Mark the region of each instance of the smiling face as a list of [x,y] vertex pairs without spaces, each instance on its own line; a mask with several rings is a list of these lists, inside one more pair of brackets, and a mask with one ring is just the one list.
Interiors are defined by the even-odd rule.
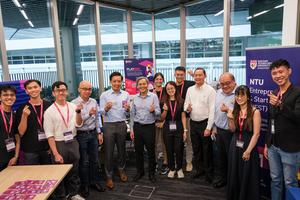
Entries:
[[176,79],[176,83],[178,84],[182,84],[184,82],[186,74],[184,71],[180,70],[176,70],[174,75]]
[[278,66],[280,67],[273,68],[271,71],[271,75],[273,80],[278,86],[282,86],[289,82],[289,76],[290,76],[292,71],[291,69],[284,66]]
[[141,93],[144,93],[148,91],[148,83],[146,79],[140,79],[137,84],[137,87]]
[[82,99],[89,99],[89,98],[92,93],[92,84],[90,82],[86,81],[82,81],[79,86],[78,91],[79,92]]
[[54,97],[55,97],[57,101],[65,101],[68,95],[68,90],[65,85],[60,85],[59,87],[55,87],[53,92],[52,93]]
[[7,91],[2,90],[0,96],[1,104],[3,104],[5,106],[11,106],[15,103],[16,99],[16,95],[14,91],[10,90],[5,90]]
[[235,87],[236,87],[236,83],[235,82],[230,75],[226,74],[223,74],[220,78],[219,83],[220,81],[220,85],[222,89],[222,91],[226,94],[231,94]]
[[163,78],[161,76],[157,76],[154,80],[155,87],[162,87],[163,82]]
[[199,69],[197,70],[195,70],[194,74],[194,78],[195,82],[197,85],[201,85],[204,84],[206,76],[203,70]]
[[247,104],[248,98],[246,94],[247,93],[239,93],[241,94],[237,94],[235,97],[235,99],[237,103],[239,106],[243,106],[243,105]]
[[176,88],[171,84],[167,84],[166,87],[166,91],[169,96],[175,96],[176,90]]
[[115,91],[119,91],[121,89],[122,81],[122,77],[120,76],[113,76],[110,82],[113,90]]
[[25,89],[26,93],[31,97],[29,98],[39,98],[40,96],[40,92],[41,94],[42,89],[38,83],[33,81],[34,82],[29,83],[26,87]]

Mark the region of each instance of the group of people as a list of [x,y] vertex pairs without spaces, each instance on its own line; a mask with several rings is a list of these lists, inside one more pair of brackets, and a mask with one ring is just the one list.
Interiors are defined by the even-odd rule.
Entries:
[[[204,176],[205,181],[217,188],[227,185],[227,200],[236,200],[259,199],[259,159],[257,145],[260,136],[261,118],[260,112],[251,102],[250,90],[246,85],[237,86],[234,76],[228,72],[222,74],[219,79],[220,89],[216,90],[206,83],[206,70],[200,67],[190,73],[195,81],[186,81],[186,67],[176,67],[174,74],[176,81],[169,81],[164,86],[164,76],[160,73],[154,74],[154,89],[149,91],[149,81],[147,77],[141,77],[136,80],[138,94],[131,96],[121,89],[123,78],[119,72],[113,72],[110,76],[111,89],[101,93],[99,107],[95,99],[91,98],[92,84],[88,81],[82,81],[78,86],[79,97],[70,102],[67,101],[68,87],[66,83],[59,81],[52,84],[52,91],[55,101],[51,103],[41,98],[41,83],[37,80],[27,80],[23,86],[31,99],[13,113],[12,106],[16,99],[16,89],[9,85],[5,85],[0,88],[1,111],[0,124],[0,170],[12,165],[17,165],[20,149],[24,152],[25,164],[73,164],[72,168],[54,193],[54,199],[83,199],[88,196],[90,187],[100,192],[104,191],[100,183],[98,146],[104,143],[104,168],[106,176],[106,187],[110,189],[114,188],[114,147],[117,146],[118,158],[118,175],[123,183],[128,181],[126,170],[126,146],[127,126],[126,121],[130,119],[130,137],[134,142],[137,172],[132,181],[137,181],[145,175],[144,158],[144,146],[148,155],[148,177],[151,182],[156,182],[157,160],[162,157],[163,163],[160,172],[170,178],[184,178],[184,171],[194,171],[193,178]],[[284,188],[297,185],[297,172],[300,165],[300,137],[296,134],[300,129],[300,88],[292,84],[289,78],[292,72],[288,61],[280,59],[270,65],[271,77],[279,87],[269,94],[269,126],[265,139],[264,156],[268,159],[270,167],[272,200],[283,200]],[[213,140],[217,147],[216,155],[213,152]],[[218,163],[214,165],[214,155]]]

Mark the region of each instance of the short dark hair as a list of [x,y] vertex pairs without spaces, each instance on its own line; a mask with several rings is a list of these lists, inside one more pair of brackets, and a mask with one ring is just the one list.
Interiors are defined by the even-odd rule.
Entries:
[[159,76],[161,76],[164,82],[164,75],[160,72],[156,72],[158,73],[155,73],[153,80],[154,80]]
[[179,66],[175,68],[175,71],[184,71],[182,72],[186,73],[186,68],[182,66]]
[[68,89],[68,87],[66,83],[62,81],[57,81],[53,83],[52,86],[52,92],[53,92],[55,88],[59,88],[62,84],[63,85],[67,88],[65,89]]
[[24,88],[26,89],[29,84],[33,82],[37,83],[41,88],[41,82],[38,80],[34,79],[30,79],[28,80],[24,83]]
[[288,69],[290,69],[291,68],[289,62],[287,60],[283,59],[280,59],[273,61],[269,68],[269,70],[273,70],[275,68],[279,68],[277,67],[283,66],[287,68]]
[[112,74],[111,72],[109,79],[110,77],[110,82],[114,76],[120,76],[122,81],[123,81],[123,77],[121,73],[119,72],[113,72]]
[[194,75],[197,70],[202,70],[205,76],[206,76],[206,72],[204,68],[202,67],[197,67],[194,71]]
[[15,87],[11,85],[1,85],[0,88],[0,96],[2,94],[2,90],[4,92],[9,91],[13,92],[15,95],[16,93],[17,92]]

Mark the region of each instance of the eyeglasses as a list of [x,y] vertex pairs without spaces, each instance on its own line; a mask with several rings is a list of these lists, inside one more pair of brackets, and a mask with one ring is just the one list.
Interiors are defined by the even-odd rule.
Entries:
[[67,89],[55,89],[54,92],[59,93],[66,93],[67,91]]
[[233,82],[231,81],[226,81],[228,82],[220,83],[220,85],[221,87],[228,86]]
[[81,90],[88,91],[92,91],[92,88],[80,88]]

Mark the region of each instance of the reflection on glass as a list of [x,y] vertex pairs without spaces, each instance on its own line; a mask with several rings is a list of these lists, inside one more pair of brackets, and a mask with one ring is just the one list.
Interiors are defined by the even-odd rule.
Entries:
[[245,49],[250,47],[254,47],[273,46],[281,45],[282,35],[283,9],[283,0],[275,0],[271,1],[265,0],[259,1],[235,1],[231,3],[233,3],[231,12],[230,43],[229,71],[231,71],[237,78],[237,82],[240,84],[245,84],[246,82],[245,76],[246,72],[245,68],[246,64]]
[[155,53],[156,51],[156,68],[157,72],[162,72],[165,77],[165,81],[173,80],[174,69],[180,65],[180,13],[178,9],[172,11],[163,13],[161,14],[155,15],[155,20],[156,48]]
[[80,81],[85,80],[90,81],[95,89],[93,96],[97,94],[96,90],[99,85],[98,81],[97,68],[95,42],[94,9],[94,4],[83,4],[78,1],[64,0],[58,0],[58,13],[60,29],[61,39],[61,45],[63,57],[64,70],[65,80],[69,87],[69,95],[72,100],[77,94],[77,88]]
[[124,59],[128,57],[128,48],[127,41],[128,43],[127,34],[126,11],[119,9],[110,8],[106,7],[100,7],[101,32],[102,48],[103,53],[104,79],[104,85],[106,89],[109,87],[109,74],[113,72],[113,71],[117,71],[121,72],[124,77]]
[[206,69],[207,75],[207,82],[209,83],[218,79],[223,70],[223,60],[222,56],[223,40],[223,1],[217,0],[212,0],[210,1],[204,1],[186,8],[187,15],[186,20],[186,25],[187,29],[186,32],[187,48],[186,46],[187,68],[190,69],[194,69],[200,66]]
[[134,58],[151,58],[152,56],[152,24],[151,15],[147,14],[143,14],[134,12],[132,12],[132,17],[133,37]]
[[50,9],[48,0],[30,1],[20,1],[18,0],[12,1],[6,0],[8,1],[1,1],[2,14],[4,25],[5,39],[8,59],[9,69],[11,80],[17,80],[36,79],[40,80],[45,90],[49,90],[53,82],[57,80],[56,65],[56,60],[55,56],[53,34],[51,24]]

